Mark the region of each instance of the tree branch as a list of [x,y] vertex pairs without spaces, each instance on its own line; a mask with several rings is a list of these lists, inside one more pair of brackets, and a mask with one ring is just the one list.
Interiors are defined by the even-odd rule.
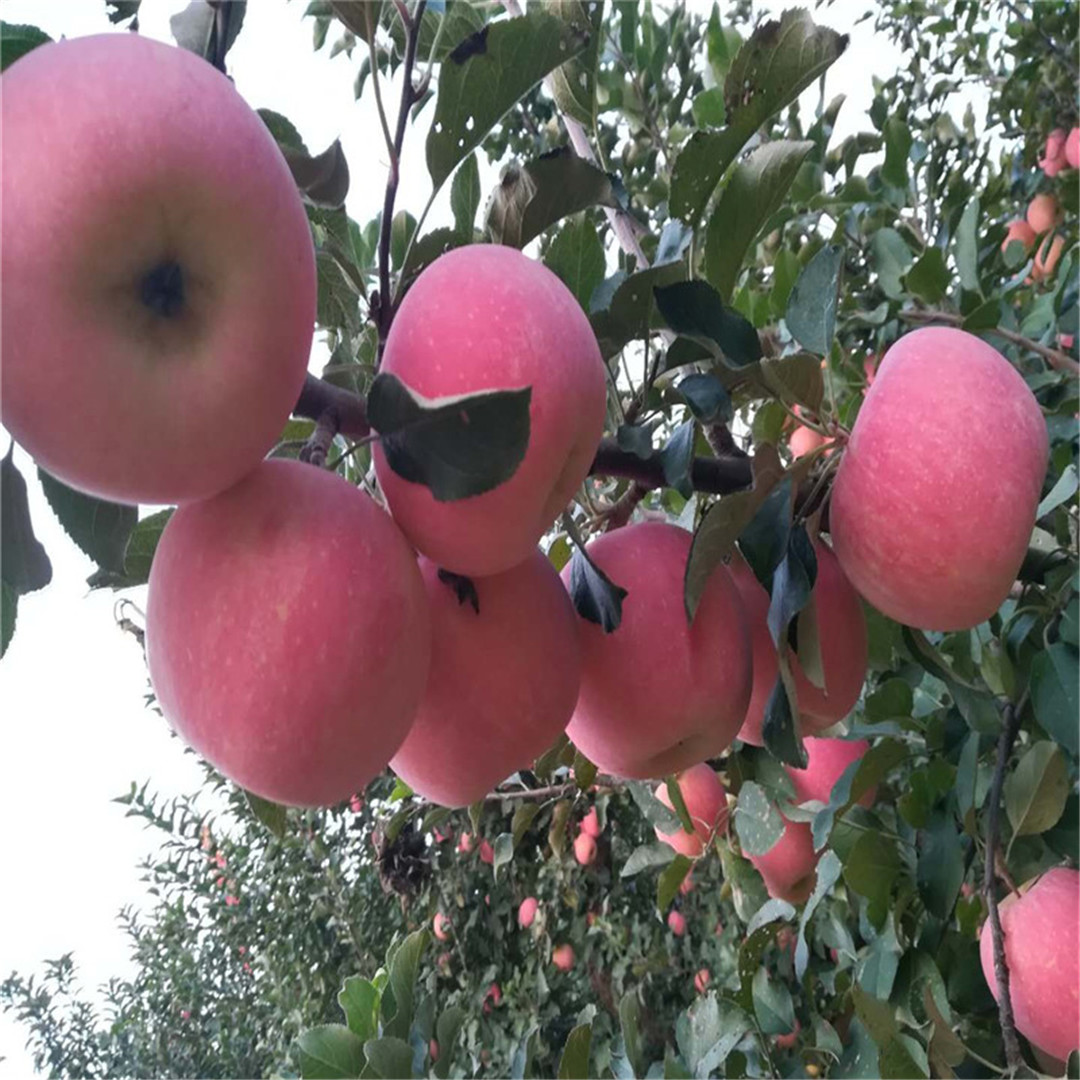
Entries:
[[293,409],[294,415],[319,421],[330,412],[336,419],[338,433],[354,438],[363,438],[370,434],[371,430],[367,417],[365,399],[359,395],[310,374],[306,376],[299,399]]
[[[511,791],[493,791],[484,797],[484,802],[491,803],[507,800],[525,801],[550,798],[576,792],[579,790],[575,781],[568,781],[564,783],[531,789],[522,789]],[[592,787],[611,788],[619,786],[623,781],[611,776],[600,774],[593,781]]]
[[[1080,364],[1063,351],[1051,348],[1004,327],[995,327],[987,331],[1043,358],[1053,368],[1075,375],[1080,374]],[[962,315],[933,309],[900,311],[899,318],[907,322],[928,323],[939,322],[954,326],[961,326],[964,320]]]
[[989,805],[984,880],[984,892],[989,909],[999,1013],[1007,1064],[1010,1071],[1014,1073],[1024,1065],[1017,1037],[1010,995],[1009,975],[1004,946],[1004,938],[995,890],[995,870],[999,839],[999,811],[1006,767],[1018,732],[1020,708],[1010,703],[1004,708],[1002,729],[998,744],[996,765],[988,798]]

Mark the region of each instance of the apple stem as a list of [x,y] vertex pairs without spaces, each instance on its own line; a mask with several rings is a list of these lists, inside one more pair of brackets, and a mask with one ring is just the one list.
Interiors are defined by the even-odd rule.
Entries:
[[299,459],[320,468],[325,466],[328,453],[339,430],[338,414],[334,408],[330,406],[317,418],[315,429],[302,448],[299,455]]
[[999,813],[1006,767],[1018,732],[1021,707],[1009,703],[1004,707],[1002,729],[998,744],[996,764],[988,799],[987,841],[984,877],[984,893],[988,904],[1000,1021],[1008,1069],[1014,1073],[1024,1065],[1017,1037],[1009,987],[1009,975],[1004,946],[1004,937],[995,889],[995,881],[999,839]]

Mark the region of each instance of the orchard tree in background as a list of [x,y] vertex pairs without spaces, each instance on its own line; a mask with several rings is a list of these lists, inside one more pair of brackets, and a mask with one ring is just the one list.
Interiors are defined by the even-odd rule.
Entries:
[[[121,591],[150,582],[146,618],[124,597],[120,624],[146,643],[155,706],[208,763],[206,790],[168,804],[138,786],[119,800],[163,837],[143,869],[157,903],[122,916],[138,973],[85,998],[70,956],[2,984],[0,1000],[25,1023],[38,1066],[57,1076],[882,1076],[1078,1075],[1080,1020],[1077,363],[1078,79],[1076,6],[911,2],[865,13],[906,64],[874,85],[866,130],[837,142],[829,69],[848,46],[839,12],[616,3],[311,2],[314,45],[354,64],[356,98],[379,114],[390,163],[382,210],[365,223],[344,213],[350,175],[339,144],[313,156],[287,116],[253,112],[222,75],[246,7],[199,1],[172,20],[177,49],[138,38],[138,2],[107,5],[126,33],[56,45],[33,27],[3,25],[3,424],[35,459],[49,505],[98,568],[89,584]],[[3,465],[3,649],[15,633],[18,604],[52,574],[29,520],[25,482],[10,452]],[[428,205],[397,207],[402,170],[427,171]],[[320,378],[304,373],[312,325],[330,352]],[[956,104],[969,86],[989,91],[985,124]],[[428,210],[447,186],[454,226],[427,226]],[[427,129],[423,162],[402,155],[409,124]],[[180,504],[140,518],[132,500]],[[484,191],[482,158],[501,170]],[[798,102],[819,86],[812,117]]]

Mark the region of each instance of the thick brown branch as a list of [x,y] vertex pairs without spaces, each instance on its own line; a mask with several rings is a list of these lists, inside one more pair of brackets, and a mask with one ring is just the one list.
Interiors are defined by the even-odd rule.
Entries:
[[1009,975],[1004,946],[1004,938],[996,896],[995,873],[999,839],[999,812],[1006,767],[1018,732],[1020,709],[1010,703],[1004,710],[1002,729],[998,744],[996,765],[988,798],[988,812],[984,883],[984,891],[989,911],[999,1012],[1007,1065],[1013,1074],[1024,1065],[1017,1037],[1010,995]]
[[353,438],[363,438],[370,434],[371,429],[367,419],[365,399],[361,396],[309,374],[306,378],[298,401],[293,410],[294,415],[319,421],[329,413],[336,417],[338,433]]
[[[601,443],[590,470],[590,475],[616,476],[634,480],[646,488],[661,488],[667,485],[660,451],[654,451],[646,459],[620,448],[614,439],[606,438]],[[697,457],[693,459],[690,476],[694,490],[705,493],[726,494],[749,487],[752,482],[750,458],[732,456],[720,458]]]
[[[1004,327],[995,327],[987,331],[1040,356],[1053,368],[1075,375],[1080,374],[1080,363],[1061,350],[1051,348]],[[921,323],[943,323],[955,326],[963,325],[964,317],[958,314],[936,310],[910,310],[900,312],[899,317],[905,321]]]

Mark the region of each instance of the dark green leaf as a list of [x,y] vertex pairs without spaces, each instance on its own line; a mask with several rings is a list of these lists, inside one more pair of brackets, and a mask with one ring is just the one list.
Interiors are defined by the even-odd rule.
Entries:
[[811,354],[800,352],[783,357],[762,359],[760,367],[764,382],[784,400],[808,406],[812,411],[818,411],[824,392],[824,383],[819,359]]
[[582,1024],[575,1027],[568,1036],[561,1055],[557,1073],[558,1080],[586,1080],[590,1077],[589,1064],[592,1030],[592,1024]]
[[69,487],[53,477],[39,467],[37,471],[47,500],[67,534],[101,569],[118,573],[123,572],[125,549],[130,535],[138,519],[138,507],[113,503],[84,494]]
[[739,536],[739,548],[757,578],[771,594],[772,576],[787,552],[791,528],[793,508],[791,475],[785,474],[778,484],[765,496],[755,514]]
[[907,288],[926,303],[935,304],[944,297],[949,287],[950,277],[942,249],[932,246],[911,268],[906,275]]
[[[598,287],[590,301],[591,322],[604,358],[612,357],[629,342],[641,337],[659,321],[654,317],[653,288],[684,280],[687,272],[685,262],[674,262],[660,265],[620,278],[609,279]],[[607,289],[609,281],[615,285],[608,300]]]
[[796,615],[804,609],[809,601],[817,577],[817,559],[804,524],[800,522],[791,528],[788,538],[787,551],[773,575],[770,603],[767,619],[769,630],[775,645],[786,639],[789,625]]
[[627,859],[620,871],[620,877],[631,877],[644,870],[666,865],[671,862],[675,852],[668,844],[658,842],[639,846],[635,849]]
[[1080,486],[1080,474],[1075,463],[1070,462],[1063,471],[1051,490],[1040,503],[1036,512],[1036,518],[1039,519],[1050,513],[1059,506],[1071,500]]
[[512,817],[511,832],[514,848],[518,847],[540,810],[539,804],[532,802],[525,802],[516,808]]
[[334,209],[343,206],[349,189],[350,177],[347,163],[339,140],[335,140],[324,152],[314,156],[283,146],[283,153],[297,186],[309,202],[316,206]]
[[123,559],[123,573],[131,585],[145,583],[149,577],[153,556],[165,527],[175,511],[171,508],[154,513],[139,521],[128,537]]
[[646,1066],[643,1051],[641,1032],[641,1006],[636,989],[625,992],[619,1003],[619,1017],[625,1055],[635,1077],[645,1076]]
[[584,214],[567,222],[557,233],[549,247],[544,260],[545,265],[560,278],[578,300],[584,310],[588,313],[590,299],[603,278],[605,270],[605,258],[603,246],[595,227]]
[[461,236],[472,239],[476,215],[481,199],[479,170],[475,153],[470,153],[456,170],[451,187],[451,207],[455,223],[455,231]]
[[676,813],[657,799],[648,785],[640,781],[627,781],[626,786],[639,809],[650,825],[667,834],[674,833],[681,829],[681,824]]
[[912,137],[910,129],[906,123],[898,117],[890,116],[884,126],[885,152],[885,160],[881,170],[882,177],[888,183],[896,187],[906,187],[908,178],[908,156],[912,143]]
[[977,196],[971,198],[966,205],[953,239],[953,253],[957,266],[959,279],[963,289],[977,294],[980,290],[978,271],[978,224],[980,209],[980,203]]
[[306,1080],[341,1080],[358,1077],[365,1062],[363,1042],[346,1027],[338,1024],[316,1026],[304,1032],[296,1040],[298,1062],[301,1076]]
[[287,829],[287,808],[245,790],[244,795],[253,815],[271,834],[280,839],[285,836]]
[[765,747],[777,760],[801,769],[805,768],[808,760],[806,750],[802,743],[793,700],[793,688],[786,686],[783,671],[778,676],[766,704],[762,727],[762,736]]
[[0,573],[2,580],[16,596],[35,591],[48,585],[52,578],[52,567],[44,548],[35,537],[31,521],[26,482],[13,462],[13,443],[8,452],[0,462]]
[[14,634],[17,615],[18,596],[12,588],[5,582],[0,581],[0,659],[5,654]]
[[51,38],[41,30],[31,25],[11,24],[0,20],[0,71],[4,70],[21,57],[40,45],[52,42]]
[[882,905],[887,904],[893,883],[901,868],[901,860],[894,841],[881,833],[863,832],[856,841],[844,862],[844,878],[849,887],[865,897]]
[[[427,940],[427,930],[419,930],[410,934],[398,945],[388,963],[389,974],[387,988],[391,993],[384,992],[382,1002],[383,1035],[407,1039],[413,1020],[415,987],[421,956]],[[389,1007],[392,999],[392,1013]]]
[[621,623],[622,602],[628,594],[626,590],[611,581],[603,571],[580,549],[576,548],[571,560],[570,593],[575,609],[581,617],[600,626],[606,634],[615,631]]
[[669,327],[677,333],[705,340],[717,345],[727,365],[738,368],[754,363],[762,357],[760,340],[752,324],[742,315],[725,305],[717,291],[705,281],[695,280],[655,288],[654,293],[658,309]]
[[650,457],[653,449],[652,444],[652,426],[634,425],[621,424],[617,430],[616,440],[619,447],[634,454],[644,460]]
[[487,391],[453,398],[426,400],[390,373],[382,372],[375,378],[368,396],[368,414],[372,427],[379,432],[386,459],[392,469],[406,480],[427,485],[437,501],[452,501],[487,492],[512,477],[523,459],[529,442],[531,388]]
[[679,1048],[693,1077],[707,1077],[715,1074],[747,1032],[752,1029],[752,1021],[744,1011],[726,1000],[719,1000],[715,994],[708,993],[697,1000],[677,1022],[676,1035]]
[[[785,314],[785,321],[790,332],[803,347],[818,356],[827,356],[831,348],[834,332],[841,271],[843,266],[844,252],[842,245],[830,244],[821,248],[803,268],[790,293]],[[816,403],[806,402],[815,408]]]
[[796,975],[800,980],[804,976],[808,962],[808,950],[805,932],[810,920],[821,901],[829,892],[840,878],[842,869],[841,863],[835,852],[827,851],[821,857],[816,868],[815,885],[800,914],[794,960]]
[[912,263],[913,257],[910,250],[901,235],[894,229],[886,227],[877,230],[873,235],[870,242],[871,255],[882,289],[890,299],[900,299],[903,295],[902,277]]
[[368,1065],[373,1071],[375,1075],[386,1080],[398,1080],[412,1077],[412,1049],[404,1039],[395,1037],[384,1037],[369,1040],[363,1045]]
[[785,985],[778,980],[770,979],[768,970],[762,966],[755,974],[752,983],[752,991],[755,1013],[762,1031],[767,1035],[777,1035],[791,1033],[795,1028],[795,1019],[794,1008],[790,993]]
[[435,1075],[441,1080],[446,1080],[453,1058],[454,1047],[459,1033],[467,1018],[465,1010],[457,1006],[449,1006],[440,1014],[436,1026],[436,1037],[440,1051],[439,1061],[434,1064]]
[[1034,657],[1031,665],[1030,680],[1032,706],[1039,725],[1075,758],[1080,752],[1080,737],[1076,720],[1080,710],[1080,689],[1077,685],[1076,675],[1078,659],[1076,650],[1061,642],[1055,642]]
[[894,719],[907,719],[911,717],[913,708],[913,696],[910,684],[906,680],[897,677],[886,680],[867,696],[865,704],[865,717],[869,723],[885,722]]
[[737,971],[741,985],[735,996],[737,1003],[749,1013],[753,1012],[754,1005],[752,985],[754,977],[761,966],[762,957],[767,947],[772,944],[780,928],[779,922],[773,921],[749,934],[739,948],[737,960]]
[[693,489],[690,474],[694,453],[694,442],[696,430],[696,420],[689,419],[678,426],[660,453],[660,457],[666,485],[677,490],[687,499],[692,495]]
[[657,884],[657,909],[661,914],[666,911],[674,899],[679,889],[692,867],[693,863],[687,856],[677,853],[659,876]]
[[938,918],[945,919],[951,912],[963,881],[964,873],[963,847],[953,816],[939,813],[932,816],[927,828],[920,833],[918,850],[917,883],[927,909]]
[[786,825],[776,807],[757,783],[748,780],[741,788],[734,814],[734,823],[744,854],[756,856],[764,855],[773,848],[780,839]]
[[1047,741],[1033,743],[1025,752],[1015,769],[1006,779],[1004,787],[1005,808],[1010,822],[1016,835],[1037,834],[1052,828],[1061,817],[1071,787],[1065,757],[1054,743]]
[[718,423],[727,423],[732,420],[734,413],[730,397],[725,387],[714,375],[701,373],[687,375],[677,384],[676,389],[686,402],[695,418],[704,424]]
[[218,6],[205,0],[195,0],[179,12],[171,16],[169,21],[170,31],[177,45],[202,57],[218,66],[223,72],[226,54],[234,43],[242,25],[246,11],[246,1],[228,4],[219,13]]

